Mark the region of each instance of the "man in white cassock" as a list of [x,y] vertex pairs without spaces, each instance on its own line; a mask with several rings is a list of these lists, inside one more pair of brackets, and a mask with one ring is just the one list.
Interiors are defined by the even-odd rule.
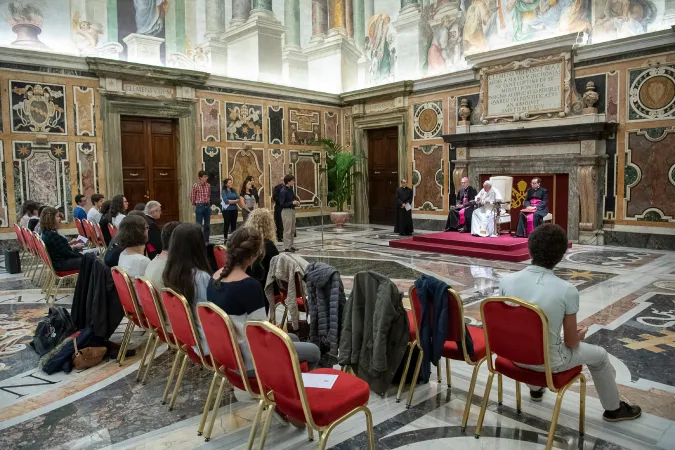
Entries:
[[471,227],[471,234],[475,236],[485,237],[492,236],[497,237],[495,226],[495,214],[498,214],[498,206],[494,204],[502,201],[502,195],[497,189],[492,187],[492,182],[488,180],[483,183],[483,188],[478,194],[475,199],[477,206],[473,213]]

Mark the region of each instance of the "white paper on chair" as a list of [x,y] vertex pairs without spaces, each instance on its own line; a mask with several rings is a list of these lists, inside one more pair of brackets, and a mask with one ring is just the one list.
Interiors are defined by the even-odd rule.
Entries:
[[88,241],[89,240],[85,237],[80,235],[78,235],[76,239],[86,245]]
[[310,388],[331,389],[338,377],[338,375],[323,374],[319,374],[303,373],[302,377],[305,388]]
[[410,211],[412,208],[413,207],[409,204],[411,203],[406,203],[405,206],[406,211]]

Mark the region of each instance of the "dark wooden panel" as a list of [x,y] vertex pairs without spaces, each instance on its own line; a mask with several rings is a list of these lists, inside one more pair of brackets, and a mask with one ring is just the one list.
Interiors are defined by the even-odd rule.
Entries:
[[162,214],[159,222],[162,224],[172,221],[179,220],[179,215],[177,194],[178,190],[178,182],[175,180],[166,180],[168,181],[155,180],[154,187],[155,191],[152,199],[160,202],[162,206]]
[[165,134],[173,137],[173,133],[174,127],[172,120],[165,120],[153,119],[151,123],[151,132],[154,136],[154,134]]
[[123,134],[143,134],[144,121],[137,118],[125,118],[127,117],[121,119],[121,130]]
[[368,166],[369,188],[369,201],[370,223],[388,225],[394,225],[396,218],[396,209],[395,192],[399,185],[398,174],[398,131],[397,127],[368,130]]
[[133,134],[122,132],[121,141],[123,168],[140,168],[144,170],[146,163],[145,135],[141,134]]

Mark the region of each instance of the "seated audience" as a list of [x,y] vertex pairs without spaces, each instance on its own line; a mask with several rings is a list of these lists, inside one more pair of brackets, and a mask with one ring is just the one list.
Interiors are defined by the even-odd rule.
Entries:
[[191,223],[181,223],[175,229],[170,239],[168,255],[163,276],[163,282],[165,286],[184,296],[191,306],[194,319],[201,341],[202,348],[205,355],[210,354],[207,343],[197,317],[196,304],[207,301],[207,290],[210,278],[211,269],[208,261],[204,236],[201,226]]
[[31,231],[40,234],[39,219],[42,212],[47,206],[48,205],[43,205],[38,208],[36,216],[31,217],[28,223],[27,228]]
[[119,259],[118,264],[132,279],[144,275],[146,268],[151,260],[144,255],[147,239],[148,227],[145,221],[142,217],[132,216],[127,216],[121,223],[119,231],[114,240],[115,244],[124,250],[119,255]]
[[157,255],[161,253],[163,249],[160,229],[156,222],[161,217],[161,204],[154,200],[147,203],[144,210],[145,218],[149,228],[148,232],[147,253],[148,257],[152,260]]
[[122,195],[118,195],[113,198],[111,204],[110,209],[107,215],[108,219],[108,223],[112,223],[114,226],[119,227],[122,220],[126,217],[126,213],[128,208],[128,202],[126,198]]
[[104,202],[104,196],[100,194],[92,194],[91,199],[92,206],[89,210],[87,214],[87,220],[95,223],[99,223],[102,215],[101,210],[102,206]]
[[[552,372],[561,372],[580,365],[586,365],[590,372],[602,406],[604,408],[603,419],[612,422],[636,419],[641,415],[641,408],[622,401],[615,379],[615,371],[604,348],[582,342],[588,330],[588,327],[578,327],[577,314],[579,310],[579,293],[575,286],[559,278],[554,274],[553,269],[563,258],[568,248],[567,236],[563,229],[557,225],[548,224],[535,228],[528,238],[528,246],[532,261],[532,265],[518,272],[505,276],[499,284],[500,295],[518,298],[539,306],[547,316],[549,329],[550,361]],[[541,401],[546,389],[538,386],[529,386],[532,400]],[[543,366],[523,366],[532,370],[543,371]]]
[[[247,274],[256,279],[264,289],[269,271],[271,258],[280,254],[275,244],[277,238],[276,233],[276,228],[273,215],[269,209],[264,208],[252,210],[244,226],[256,229],[261,236],[264,242],[263,252],[247,270]],[[278,291],[278,286],[274,286]]]
[[148,265],[144,275],[153,285],[158,291],[165,287],[163,280],[163,273],[165,269],[168,258],[168,251],[170,244],[170,240],[175,229],[182,222],[173,221],[164,225],[161,231],[162,252],[155,257]]
[[[259,232],[253,227],[245,226],[235,231],[227,241],[227,261],[225,267],[216,272],[210,282],[207,295],[209,301],[221,308],[231,319],[234,325],[247,373],[250,378],[255,375],[254,367],[244,329],[247,320],[267,320],[265,293],[257,280],[247,275],[246,271],[258,258],[263,250],[263,239]],[[310,343],[300,342],[296,335],[289,334],[295,345],[299,360],[307,362],[311,371],[315,368],[321,356],[319,347]]]
[[31,201],[27,201],[22,205],[20,214],[19,225],[24,228],[26,228],[31,218],[35,217],[38,213],[38,203]]
[[81,258],[81,254],[77,251],[82,249],[83,243],[74,239],[70,241],[57,232],[61,228],[62,218],[61,214],[54,207],[46,207],[42,212],[40,219],[40,224],[42,232],[42,238],[53,264],[54,270],[59,271],[66,271],[79,270]]
[[81,220],[87,220],[87,213],[84,208],[86,204],[86,198],[83,194],[78,194],[75,198],[76,205],[73,211],[74,218]]
[[137,203],[134,208],[134,210],[139,211],[144,211],[146,207],[146,203],[144,203],[140,202],[142,203]]
[[101,216],[99,222],[99,227],[100,225],[102,235],[106,245],[110,245],[111,240],[111,236],[108,227],[109,222],[110,224],[110,217],[109,213],[112,202],[108,200],[109,201],[104,201],[102,205],[100,210]]

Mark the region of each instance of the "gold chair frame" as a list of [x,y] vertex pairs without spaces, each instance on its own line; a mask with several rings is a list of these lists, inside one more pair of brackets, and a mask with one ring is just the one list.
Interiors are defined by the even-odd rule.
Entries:
[[[260,327],[282,339],[288,350],[292,361],[294,375],[306,421],[309,441],[314,439],[313,430],[319,432],[319,450],[325,450],[330,433],[340,424],[356,414],[363,412],[366,417],[366,423],[369,446],[369,450],[375,450],[372,414],[367,405],[358,406],[327,426],[321,427],[314,422],[309,405],[301,373],[299,360],[293,343],[286,333],[281,329],[268,321],[248,321],[245,327]],[[251,436],[253,436],[263,414],[266,412],[259,448],[263,450],[272,415],[276,405],[271,391],[266,392],[258,376],[261,397],[258,410],[252,426]],[[258,374],[255,357],[252,353],[255,370]],[[253,443],[249,437],[248,450],[252,448]]]
[[[401,378],[396,398],[396,403],[399,403],[412,358],[414,348],[418,347],[419,353],[415,369],[409,390],[408,399],[406,405],[406,409],[409,409],[411,405],[424,353],[420,343],[420,331],[418,327],[418,323],[415,309],[412,298],[413,293],[416,289],[414,285],[409,288],[409,298],[413,320],[414,322],[415,340],[407,344],[408,348],[407,350],[408,354],[403,372]],[[440,382],[440,366],[438,369],[438,379]]]
[[[53,305],[56,300],[56,296],[58,293],[64,280],[77,280],[79,273],[68,275],[62,277],[57,275],[52,263],[51,258],[44,242],[36,233],[32,233],[36,238],[36,245],[40,245],[44,251],[45,256],[47,260],[43,262],[42,272],[46,269],[47,273],[45,281],[45,285],[44,289],[46,293],[45,297],[45,301]],[[33,276],[37,273],[37,269],[39,265],[39,260],[41,260],[40,252],[37,251],[35,266],[35,272]],[[42,273],[41,271],[38,281],[42,278]],[[56,284],[56,288],[52,295],[51,293]],[[50,303],[50,299],[53,295],[53,302]]]
[[[286,296],[283,302],[273,304],[270,309],[269,316],[269,321],[275,324],[282,329],[287,332],[288,330],[288,308],[285,303],[287,297],[288,291],[288,287],[285,288]],[[305,311],[302,312],[308,313],[307,306],[307,300],[304,283],[300,279],[299,288],[300,292],[296,292],[296,300],[297,298],[297,294],[300,294],[300,298],[302,298],[305,306]],[[279,324],[276,324],[276,310],[278,306],[282,306],[283,310],[281,321]],[[279,288],[281,293],[283,289],[282,281],[275,278],[275,282]],[[294,278],[293,283],[297,282]]]
[[[498,403],[502,404],[502,374],[495,370],[491,350],[489,345],[488,332],[485,323],[484,309],[486,304],[494,302],[505,303],[511,303],[528,309],[536,313],[542,321],[542,328],[544,352],[544,366],[547,385],[546,387],[557,395],[545,450],[551,450],[555,434],[555,430],[565,392],[578,380],[580,384],[580,398],[579,431],[580,435],[584,436],[585,410],[586,382],[584,374],[580,373],[559,389],[554,386],[550,363],[549,330],[547,317],[541,308],[531,303],[512,297],[491,297],[481,302],[480,309],[484,332],[489,373],[479,417],[474,437],[479,438],[489,398],[494,375],[498,374]],[[521,395],[520,382],[516,381],[516,390],[517,412],[521,414]]]
[[[126,356],[126,352],[134,329],[136,325],[129,314],[126,309],[122,308],[126,317],[128,322],[126,327],[117,357],[117,361],[120,367],[123,365]],[[142,318],[142,311],[136,295],[136,291],[126,271],[121,266],[114,266],[112,270],[120,273],[122,276],[129,291],[134,311],[140,323],[143,323]],[[146,352],[144,351],[138,370],[137,381],[138,381],[144,365],[146,356]],[[148,341],[149,343],[150,338],[149,336]],[[147,349],[147,342],[146,344],[146,351]]]

